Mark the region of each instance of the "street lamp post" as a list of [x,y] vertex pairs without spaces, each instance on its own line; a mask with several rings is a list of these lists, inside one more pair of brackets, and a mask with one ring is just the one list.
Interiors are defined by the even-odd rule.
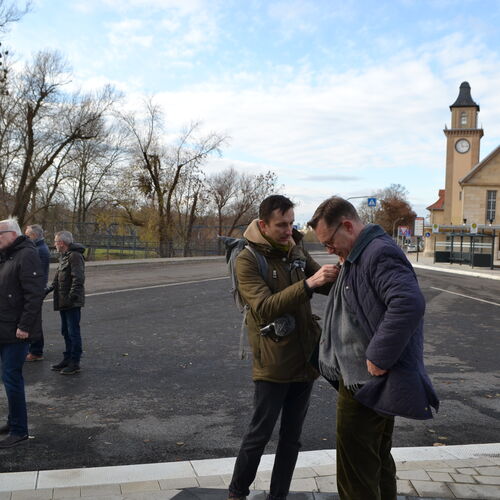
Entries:
[[398,222],[403,220],[404,218],[405,217],[400,217],[393,222],[392,233],[393,240],[395,236],[394,234],[395,230],[395,226],[397,223]]

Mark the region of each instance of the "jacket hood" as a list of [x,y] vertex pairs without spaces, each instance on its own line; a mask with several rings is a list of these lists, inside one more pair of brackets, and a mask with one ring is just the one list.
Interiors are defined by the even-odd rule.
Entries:
[[[248,226],[243,235],[249,242],[259,247],[261,251],[266,252],[279,251],[270,244],[262,234],[259,227],[258,223],[258,219],[254,219]],[[303,236],[300,232],[293,228],[292,237],[293,246],[302,240]]]
[[68,248],[68,252],[73,251],[83,254],[86,249],[87,248],[78,243],[71,243]]
[[385,230],[380,226],[376,224],[367,224],[360,234],[355,242],[354,246],[348,255],[346,260],[352,263],[359,258],[368,244],[373,240],[386,234]]

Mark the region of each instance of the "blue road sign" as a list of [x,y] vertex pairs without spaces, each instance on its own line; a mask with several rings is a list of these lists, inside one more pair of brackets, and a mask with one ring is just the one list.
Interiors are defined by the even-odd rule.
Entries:
[[430,232],[426,232],[425,235],[425,237],[430,237],[431,235],[431,233]]
[[376,207],[377,201],[377,199],[375,198],[367,198],[367,201],[368,207]]

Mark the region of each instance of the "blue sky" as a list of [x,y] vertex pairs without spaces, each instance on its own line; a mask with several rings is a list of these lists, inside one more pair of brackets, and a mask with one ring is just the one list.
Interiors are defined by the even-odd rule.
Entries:
[[299,222],[307,220],[318,203],[334,193],[347,197],[368,195],[395,182],[409,189],[410,201],[419,215],[427,215],[425,207],[437,199],[437,190],[444,187],[445,146],[444,125],[450,123],[449,105],[456,99],[461,81],[469,81],[473,97],[481,106],[479,121],[485,132],[481,145],[481,159],[500,144],[500,2],[496,0],[396,0],[390,1],[338,0],[35,0],[33,10],[3,38],[22,62],[38,49],[55,48],[63,53],[74,69],[74,85],[92,89],[109,82],[127,94],[127,107],[137,107],[143,97],[154,95],[164,108],[169,132],[174,132],[190,121],[201,120],[207,130],[216,130],[232,136],[223,158],[210,161],[209,172],[232,165],[243,171],[256,172],[275,171],[286,193],[297,202],[296,217]]

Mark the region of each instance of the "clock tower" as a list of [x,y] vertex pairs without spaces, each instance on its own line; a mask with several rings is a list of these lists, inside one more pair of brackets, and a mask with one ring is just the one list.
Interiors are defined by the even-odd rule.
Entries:
[[444,132],[447,138],[445,196],[443,224],[458,225],[463,223],[463,210],[462,189],[458,181],[466,176],[479,161],[480,147],[480,140],[483,135],[483,130],[477,126],[477,119],[480,108],[478,104],[474,102],[471,96],[471,89],[468,82],[463,82],[460,86],[459,94],[455,102],[450,106],[451,114],[451,129],[445,128]]

